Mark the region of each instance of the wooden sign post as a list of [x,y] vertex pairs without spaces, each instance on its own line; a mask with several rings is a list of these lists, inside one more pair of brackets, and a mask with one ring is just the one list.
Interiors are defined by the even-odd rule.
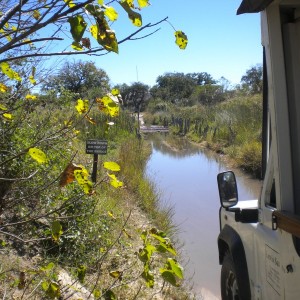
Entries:
[[108,143],[106,140],[88,139],[90,140],[86,140],[86,154],[92,154],[94,155],[93,164],[92,176],[92,180],[95,184],[96,181],[97,173],[98,157],[98,154],[103,155],[107,154],[107,147]]

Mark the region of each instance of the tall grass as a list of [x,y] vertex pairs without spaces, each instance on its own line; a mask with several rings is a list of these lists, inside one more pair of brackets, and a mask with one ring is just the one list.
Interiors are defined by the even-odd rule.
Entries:
[[146,164],[150,155],[151,148],[147,141],[140,140],[135,138],[130,138],[121,145],[118,159],[122,168],[122,173],[123,179],[126,184],[128,189],[132,193],[140,208],[151,218],[152,222],[162,230],[169,233],[172,232],[173,227],[172,222],[172,209],[166,205],[162,205],[160,201],[159,193],[156,189],[153,183],[148,180],[145,175],[145,170]]
[[147,115],[147,121],[150,122],[154,120],[158,123],[161,122],[167,118],[170,131],[174,134],[185,135],[191,140],[195,142],[204,142],[214,151],[228,155],[235,160],[238,166],[259,177],[261,165],[262,110],[262,95],[238,95],[230,99],[214,105],[209,106],[197,105],[190,107],[177,107],[169,105],[167,110],[160,112],[155,111],[153,115]]

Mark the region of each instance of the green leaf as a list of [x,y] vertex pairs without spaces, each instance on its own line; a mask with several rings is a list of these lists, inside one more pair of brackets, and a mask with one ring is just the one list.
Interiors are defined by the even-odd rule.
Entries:
[[161,242],[159,246],[158,248],[157,246],[157,249],[158,251],[163,253],[167,251],[176,256],[177,255],[176,251],[170,242],[166,241],[167,242]]
[[138,13],[132,10],[128,2],[126,1],[122,1],[124,2],[120,2],[120,4],[127,13],[129,18],[133,24],[134,25],[138,27],[141,27],[142,25],[142,16]]
[[178,45],[180,49],[185,49],[187,45],[188,41],[188,39],[184,32],[180,31],[177,31],[173,34],[175,34],[176,40],[177,41],[175,41],[177,45]]
[[80,42],[85,30],[87,26],[87,24],[84,20],[84,18],[80,15],[76,15],[78,16],[70,17],[68,20],[69,24],[70,22],[71,29],[70,31],[75,42],[79,43]]
[[177,284],[175,276],[173,272],[169,270],[165,269],[160,269],[161,277],[162,275],[163,279],[172,285],[176,287],[180,286],[178,285],[180,284]]
[[29,155],[35,160],[39,163],[46,163],[48,161],[47,158],[46,154],[41,150],[37,148],[33,147],[35,148],[30,148],[28,151]]
[[152,288],[154,287],[154,277],[152,273],[151,271],[150,273],[149,265],[147,264],[145,264],[143,274],[142,272],[142,277],[146,282],[147,287]]
[[167,242],[165,241],[169,239],[167,238],[165,233],[162,231],[157,230],[156,228],[152,228],[149,232],[151,236],[158,240],[158,241],[163,242]]
[[50,282],[48,289],[46,291],[47,296],[51,298],[52,299],[58,298],[60,295],[60,290],[59,285],[55,282]]
[[86,273],[86,266],[81,265],[81,267],[80,265],[77,269],[77,276],[80,283],[83,283],[84,281],[84,280]]
[[103,294],[105,300],[117,300],[117,298],[115,294],[114,294],[112,290],[107,290],[104,294],[104,296]]
[[95,289],[93,293],[93,294],[95,298],[99,298],[101,295],[101,291],[96,289]]
[[47,266],[43,267],[40,267],[41,272],[42,271],[46,271],[47,272],[51,270],[55,267],[55,264],[52,262],[50,262]]
[[146,243],[146,241],[148,234],[147,230],[144,230],[141,234],[140,236],[144,243]]
[[120,167],[116,162],[104,162],[103,166],[105,166],[103,167],[111,171],[120,171],[121,168]]
[[51,226],[51,229],[52,237],[54,241],[58,242],[59,239],[63,232],[62,227],[59,221],[55,220],[55,222],[54,220]]
[[122,271],[114,270],[116,271],[113,271],[109,272],[109,275],[114,278],[117,278],[121,280],[122,278]]
[[142,262],[147,263],[150,261],[152,254],[156,251],[156,247],[149,243],[148,244],[147,243],[143,249],[140,249],[138,257]]
[[170,258],[168,258],[167,261],[168,269],[172,271],[178,278],[183,279],[183,269],[181,265],[174,259]]
[[42,289],[45,291],[47,291],[49,287],[49,282],[45,281],[43,281],[41,285]]
[[110,28],[106,20],[105,21],[104,13],[102,12],[103,13],[96,17],[96,25],[92,25],[90,28],[90,31],[92,35],[97,41],[100,45],[104,47],[107,51],[112,51],[116,53],[118,53],[118,44],[114,31],[110,29]]
[[90,14],[96,18],[99,17],[103,17],[104,12],[101,9],[98,5],[91,4],[87,4],[85,7],[86,11]]

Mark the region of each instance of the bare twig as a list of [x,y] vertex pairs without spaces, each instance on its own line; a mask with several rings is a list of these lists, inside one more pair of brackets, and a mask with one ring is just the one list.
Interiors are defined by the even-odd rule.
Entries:
[[1,180],[4,181],[21,181],[28,180],[38,173],[38,170],[36,170],[36,171],[32,173],[32,174],[27,177],[23,178],[0,178],[0,182]]

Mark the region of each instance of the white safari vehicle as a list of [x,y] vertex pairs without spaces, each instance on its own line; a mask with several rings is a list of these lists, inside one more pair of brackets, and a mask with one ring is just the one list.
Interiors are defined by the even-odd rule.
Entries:
[[221,287],[222,299],[240,299],[244,300],[253,299],[274,300],[278,299],[295,300],[300,299],[300,0],[243,0],[237,14],[244,13],[261,12],[261,22],[262,42],[264,54],[264,81],[263,152],[263,185],[259,200],[243,201],[238,201],[238,192],[234,172],[226,172],[218,174],[218,184],[221,203],[220,216],[220,227],[221,231],[218,237],[219,261],[222,266],[221,273]]

